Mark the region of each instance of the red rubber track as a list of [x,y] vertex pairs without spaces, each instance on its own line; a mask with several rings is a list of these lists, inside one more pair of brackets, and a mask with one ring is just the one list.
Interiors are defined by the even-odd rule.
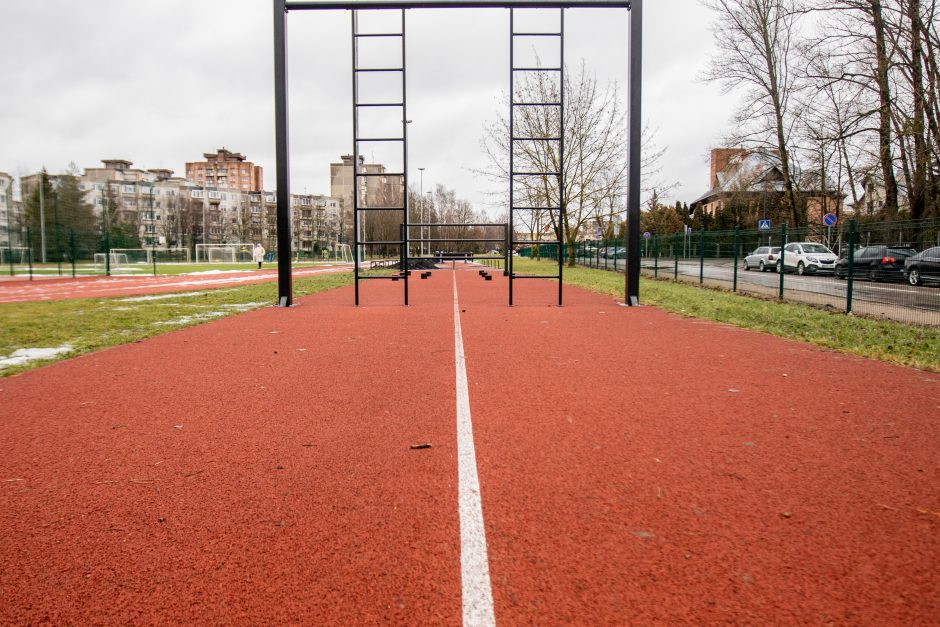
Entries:
[[[682,319],[651,308],[624,309],[608,298],[566,287],[566,307],[552,307],[557,283],[517,281],[516,308],[507,308],[505,278],[485,282],[473,272],[458,272],[461,314],[496,619],[500,624],[614,624],[675,622],[935,624],[940,588],[939,377],[711,323]],[[377,280],[362,286],[362,308],[352,307],[352,287],[304,298],[299,308],[267,308],[31,371],[0,382],[0,623],[156,623],[459,624],[461,615],[454,402],[453,296],[450,273],[411,282],[411,308],[401,307],[401,284]]]
[[[13,278],[0,276],[0,303],[142,295],[210,289],[222,287],[235,287],[243,285],[274,281],[278,278],[276,270],[238,272],[202,273],[166,276],[127,276],[63,277],[37,276],[34,282],[19,276]],[[295,278],[327,273],[351,271],[351,264],[295,269],[291,274]]]

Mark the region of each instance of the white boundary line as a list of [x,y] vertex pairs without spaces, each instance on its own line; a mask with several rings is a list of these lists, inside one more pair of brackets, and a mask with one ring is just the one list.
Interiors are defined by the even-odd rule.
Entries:
[[474,446],[465,357],[460,320],[456,273],[453,272],[457,434],[458,462],[458,500],[461,546],[462,613],[464,626],[495,626],[495,622],[479,481]]

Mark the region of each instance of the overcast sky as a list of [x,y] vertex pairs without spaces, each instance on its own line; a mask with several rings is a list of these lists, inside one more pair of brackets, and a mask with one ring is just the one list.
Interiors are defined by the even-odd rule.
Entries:
[[[125,158],[141,168],[170,168],[182,176],[185,163],[223,146],[264,167],[265,188],[274,189],[274,150],[272,1],[268,0],[33,0],[4,3],[0,28],[0,170],[18,176],[45,168],[60,173],[73,161],[80,168],[99,166],[101,159]],[[493,184],[472,172],[487,165],[479,144],[484,123],[496,116],[508,86],[508,10],[412,10],[407,17],[409,151],[411,183],[417,188],[421,166],[425,192],[440,183],[482,206],[490,201]],[[667,149],[660,178],[680,184],[671,197],[688,202],[706,190],[708,179],[707,151],[722,138],[736,100],[697,80],[712,50],[709,12],[696,0],[647,0],[645,4],[643,118],[657,133],[657,143]],[[288,15],[292,191],[329,194],[329,163],[351,151],[350,19],[348,12],[292,12]],[[583,60],[600,81],[627,82],[627,12],[583,9],[566,11],[566,61],[571,67]],[[518,19],[551,19],[543,14]]]

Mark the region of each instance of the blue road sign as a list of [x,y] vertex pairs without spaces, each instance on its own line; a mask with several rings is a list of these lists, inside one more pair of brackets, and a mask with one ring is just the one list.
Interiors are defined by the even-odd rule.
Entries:
[[761,231],[771,231],[771,220],[767,219],[763,219],[758,221],[758,229]]
[[643,233],[643,238],[645,239],[647,239],[651,238],[651,233],[648,231],[647,231]]
[[829,227],[834,226],[837,222],[837,218],[835,214],[831,213],[827,213],[823,218],[824,225],[829,226]]

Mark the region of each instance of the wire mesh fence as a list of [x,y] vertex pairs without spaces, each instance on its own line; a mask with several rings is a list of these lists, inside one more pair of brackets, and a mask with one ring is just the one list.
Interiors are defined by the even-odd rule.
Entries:
[[[694,231],[664,235],[645,234],[640,244],[641,270],[644,275],[662,279],[669,279],[785,301],[800,302],[832,310],[923,325],[940,325],[940,220],[928,220],[883,222],[851,220],[839,225],[791,229],[784,225],[770,230]],[[627,263],[626,243],[621,239],[580,241],[572,253],[576,264],[611,271],[624,271]],[[554,258],[556,248],[544,245],[540,251],[534,247],[520,252],[523,256]]]

